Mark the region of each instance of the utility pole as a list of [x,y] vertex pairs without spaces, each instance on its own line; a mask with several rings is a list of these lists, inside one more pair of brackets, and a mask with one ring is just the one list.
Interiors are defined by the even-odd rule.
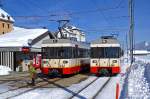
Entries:
[[129,43],[130,51],[130,55],[131,65],[134,61],[133,53],[134,47],[134,1],[133,0],[129,0],[129,11],[130,21],[129,34]]
[[[128,49],[129,51],[128,42],[128,33],[126,33],[126,42],[125,40],[126,45],[126,49],[127,53],[126,51],[127,56],[127,58],[129,54]],[[128,58],[127,60],[128,63]]]

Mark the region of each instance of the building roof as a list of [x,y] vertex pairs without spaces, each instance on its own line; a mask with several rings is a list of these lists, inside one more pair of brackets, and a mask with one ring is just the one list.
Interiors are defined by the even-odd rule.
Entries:
[[32,40],[33,40],[38,37],[42,35],[47,32],[48,32],[48,29],[27,29],[18,27],[14,27],[14,30],[13,31],[0,36],[0,47],[18,47],[25,46],[29,46],[29,41],[32,42]]
[[145,55],[143,54],[147,55],[145,54],[150,54],[150,52],[146,50],[135,50],[134,49],[133,54],[138,55]]
[[68,33],[77,35],[77,33],[73,31],[75,30],[79,31],[79,32],[81,35],[85,35],[84,32],[81,31],[82,30],[74,26],[70,25],[63,28],[63,29],[68,32]]
[[0,19],[7,21],[15,22],[13,21],[15,21],[7,12],[0,8]]

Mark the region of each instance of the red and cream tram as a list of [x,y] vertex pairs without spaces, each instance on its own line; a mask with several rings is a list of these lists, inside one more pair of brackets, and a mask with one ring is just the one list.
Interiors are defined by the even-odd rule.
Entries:
[[70,74],[74,74],[79,72],[85,69],[91,68],[90,67],[90,60],[89,51],[90,47],[89,44],[75,41],[67,39],[51,39],[43,41],[42,46],[42,62],[41,69],[42,73],[46,74],[57,73],[64,75]]
[[111,36],[102,36],[104,37],[100,37],[102,38],[98,40],[92,42],[90,46],[91,48],[91,59],[90,66],[91,64],[90,69],[91,73],[96,74],[103,74],[107,73],[112,74],[116,74],[120,73],[120,63],[121,51],[121,47],[118,40],[115,37]]

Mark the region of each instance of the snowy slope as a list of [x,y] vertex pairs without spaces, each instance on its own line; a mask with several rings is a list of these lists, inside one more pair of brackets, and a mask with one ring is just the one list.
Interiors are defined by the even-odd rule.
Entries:
[[28,46],[28,40],[32,40],[43,34],[49,30],[47,29],[27,29],[18,27],[14,27],[14,30],[12,32],[8,33],[5,34],[0,36],[0,47],[8,47],[17,46],[15,47],[24,46]]

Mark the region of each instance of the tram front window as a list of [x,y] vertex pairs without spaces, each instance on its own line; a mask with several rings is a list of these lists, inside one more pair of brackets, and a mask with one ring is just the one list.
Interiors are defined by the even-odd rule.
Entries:
[[70,52],[69,48],[63,48],[65,47],[61,48],[58,48],[56,54],[57,52],[57,58],[70,58],[70,55],[68,54],[72,54],[68,52]]
[[120,47],[95,47],[91,48],[91,58],[119,58],[120,56]]
[[48,48],[43,48],[43,50],[42,50],[44,54],[43,56],[44,56],[49,59],[66,59],[71,57],[71,48],[67,47],[46,47]]

